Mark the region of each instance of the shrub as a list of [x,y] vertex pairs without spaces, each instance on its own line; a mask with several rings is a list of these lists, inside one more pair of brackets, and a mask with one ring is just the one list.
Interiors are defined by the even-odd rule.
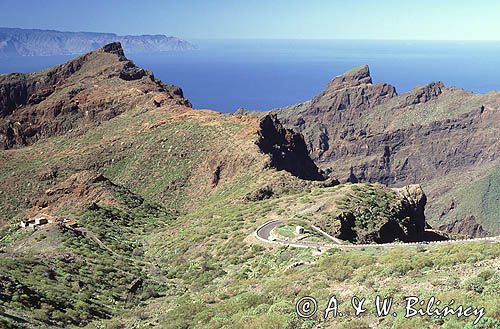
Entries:
[[475,276],[477,277],[472,277],[464,281],[463,285],[464,289],[478,293],[482,293],[484,289],[484,285],[485,281],[481,276]]

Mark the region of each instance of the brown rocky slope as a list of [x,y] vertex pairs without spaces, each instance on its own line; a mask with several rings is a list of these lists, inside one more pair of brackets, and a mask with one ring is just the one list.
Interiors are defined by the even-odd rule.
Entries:
[[64,64],[39,72],[28,74],[8,74],[0,75],[0,147],[4,149],[31,144],[42,137],[54,136],[73,130],[85,130],[135,107],[166,103],[190,105],[183,97],[182,90],[174,86],[167,85],[154,78],[152,73],[136,66],[130,61],[126,59],[119,43],[112,43],[96,51],[81,56]]

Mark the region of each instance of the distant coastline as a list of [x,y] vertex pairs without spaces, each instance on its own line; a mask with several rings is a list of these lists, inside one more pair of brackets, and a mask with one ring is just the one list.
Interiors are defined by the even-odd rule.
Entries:
[[112,33],[86,32],[65,32],[53,30],[27,29],[15,28],[0,28],[0,56],[46,56],[69,55],[76,55],[85,53],[109,43],[117,41],[121,42],[126,53],[141,53],[183,51],[197,49],[194,45],[187,41],[172,36],[160,35],[128,35],[122,36]]

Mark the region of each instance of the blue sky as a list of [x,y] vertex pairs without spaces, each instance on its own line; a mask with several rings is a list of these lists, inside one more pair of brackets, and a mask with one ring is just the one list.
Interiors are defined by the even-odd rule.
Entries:
[[88,0],[82,1],[64,0],[0,0],[0,26],[49,29],[69,31],[89,31],[112,32],[120,34],[168,34],[190,39],[213,38],[273,38],[296,39],[393,39],[416,40],[500,40],[500,0],[373,0],[343,0],[241,0],[162,0]]

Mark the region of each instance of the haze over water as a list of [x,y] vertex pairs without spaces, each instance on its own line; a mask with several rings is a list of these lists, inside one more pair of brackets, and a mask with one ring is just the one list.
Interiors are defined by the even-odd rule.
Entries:
[[[373,82],[386,82],[394,85],[400,94],[417,86],[439,80],[444,82],[446,86],[456,86],[476,92],[486,92],[500,89],[500,42],[414,41],[357,41],[325,40],[193,40],[199,49],[194,51],[146,54],[131,54],[127,56],[138,65],[153,71],[162,81],[180,86],[195,108],[208,108],[225,112],[232,112],[241,107],[251,109],[269,109],[288,105],[307,100],[320,93],[333,77],[356,66],[369,64]],[[14,72],[29,72],[61,63],[75,56],[0,58],[0,73]]]

